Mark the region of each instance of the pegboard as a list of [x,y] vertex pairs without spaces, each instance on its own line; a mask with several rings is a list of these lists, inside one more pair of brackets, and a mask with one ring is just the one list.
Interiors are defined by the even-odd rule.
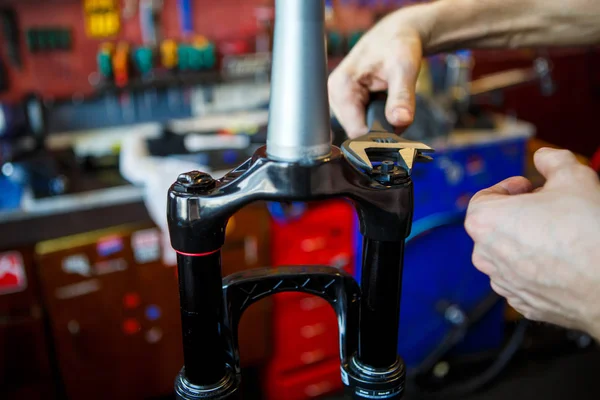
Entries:
[[[121,12],[120,30],[113,38],[94,38],[87,35],[83,0],[0,0],[0,7],[12,7],[17,14],[20,34],[20,52],[23,62],[22,70],[18,70],[9,64],[6,54],[7,45],[4,36],[1,37],[2,51],[0,56],[4,65],[11,88],[0,96],[0,101],[18,101],[24,94],[34,91],[49,99],[78,99],[93,94],[93,88],[89,81],[90,74],[97,71],[96,57],[100,44],[106,41],[126,41],[134,46],[142,43],[138,8],[136,3],[134,16],[124,19]],[[247,38],[251,41],[258,29],[254,11],[257,5],[272,4],[272,0],[191,0],[194,31],[218,43],[224,40]],[[32,54],[27,49],[24,32],[28,29],[48,26],[70,28],[72,36],[72,50]],[[164,6],[160,18],[163,37],[178,40],[183,39],[180,27],[178,0],[164,0]],[[118,0],[121,11],[127,0]]]
[[[139,0],[0,0],[0,7],[10,7],[17,13],[20,32],[20,50],[24,65],[20,71],[8,64],[5,38],[0,35],[3,51],[0,56],[6,70],[10,87],[8,91],[0,94],[0,101],[17,101],[29,92],[37,92],[50,101],[55,100],[81,99],[94,93],[89,75],[97,71],[96,56],[102,42],[126,41],[132,48],[142,43],[142,36],[140,24]],[[226,40],[248,40],[251,49],[259,29],[255,10],[259,6],[272,6],[275,0],[191,0],[193,33],[205,36],[219,47]],[[399,0],[395,1],[332,0],[334,18],[328,18],[327,27],[343,34],[367,31],[384,12],[416,1]],[[32,54],[28,52],[24,32],[30,28],[50,27],[69,28],[72,36],[72,48],[68,51],[60,51]],[[97,38],[90,35],[86,25],[86,13],[84,9],[88,1],[116,4],[120,16],[118,33],[111,38]],[[178,0],[163,0],[163,6],[160,16],[160,29],[162,37],[179,41],[183,39]]]

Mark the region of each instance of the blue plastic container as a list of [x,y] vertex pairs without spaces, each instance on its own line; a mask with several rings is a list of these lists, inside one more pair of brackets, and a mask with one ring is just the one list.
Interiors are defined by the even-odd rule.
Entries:
[[18,209],[20,206],[22,194],[23,191],[20,185],[14,182],[3,176],[0,176],[0,211],[8,211]]

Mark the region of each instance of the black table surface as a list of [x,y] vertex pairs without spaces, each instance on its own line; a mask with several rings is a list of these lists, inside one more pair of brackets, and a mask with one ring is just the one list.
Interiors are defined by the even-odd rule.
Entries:
[[[599,376],[600,356],[600,350],[596,345],[584,350],[568,351],[558,354],[537,354],[533,355],[521,354],[508,366],[504,373],[483,389],[466,397],[462,397],[461,400],[530,400],[534,399],[553,400],[595,400],[600,399],[600,380]],[[326,398],[322,400],[349,400],[341,395]],[[403,400],[419,400],[419,397],[406,395]]]

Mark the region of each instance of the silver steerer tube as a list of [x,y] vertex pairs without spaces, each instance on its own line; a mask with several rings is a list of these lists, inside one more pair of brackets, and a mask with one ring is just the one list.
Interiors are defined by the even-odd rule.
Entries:
[[267,153],[270,159],[292,162],[308,162],[329,156],[331,149],[331,133],[327,86],[327,61],[325,45],[324,0],[276,0],[275,15],[275,23],[268,132],[267,137]]

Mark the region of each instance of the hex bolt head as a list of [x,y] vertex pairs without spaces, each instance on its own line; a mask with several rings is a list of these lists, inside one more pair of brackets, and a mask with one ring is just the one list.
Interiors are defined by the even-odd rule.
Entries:
[[393,161],[386,160],[381,163],[381,172],[383,173],[387,173],[391,172],[394,168],[395,165]]
[[175,190],[183,192],[192,192],[203,191],[212,189],[215,185],[216,181],[208,174],[203,172],[197,171],[191,171],[189,172],[183,173],[178,176],[176,185],[175,186]]

